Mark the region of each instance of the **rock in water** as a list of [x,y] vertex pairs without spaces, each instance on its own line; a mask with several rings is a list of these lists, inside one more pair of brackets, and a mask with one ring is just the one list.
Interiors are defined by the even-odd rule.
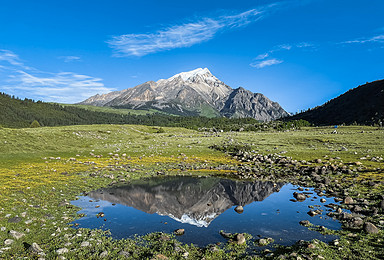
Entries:
[[299,222],[300,225],[305,226],[307,227],[311,225],[310,221],[306,220],[303,220]]
[[246,240],[243,234],[239,233],[240,234],[236,234],[235,238],[235,242],[240,245],[245,243],[246,241]]
[[236,206],[234,210],[236,211],[236,212],[240,214],[244,212],[244,210],[242,206],[237,206],[237,208]]
[[230,239],[233,235],[230,233],[222,231],[218,232],[220,233],[220,235],[227,239]]
[[298,201],[304,201],[306,198],[305,194],[301,193],[294,192],[293,195]]
[[182,235],[186,232],[185,231],[184,229],[177,229],[174,231],[175,235],[181,236]]

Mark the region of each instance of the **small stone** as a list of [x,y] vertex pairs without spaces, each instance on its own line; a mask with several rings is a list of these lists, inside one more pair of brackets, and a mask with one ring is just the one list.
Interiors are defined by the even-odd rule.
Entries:
[[185,229],[177,229],[174,231],[175,235],[179,236],[184,235],[185,231]]
[[322,198],[320,200],[321,203],[325,203],[326,201],[326,199]]
[[80,246],[83,247],[89,247],[90,246],[90,242],[86,241],[82,242]]
[[6,231],[6,227],[1,227],[0,230],[1,231],[3,232]]
[[344,204],[353,204],[354,202],[354,200],[350,197],[349,196],[344,199]]
[[12,236],[12,237],[18,240],[19,239],[24,236],[26,235],[23,233],[12,230],[8,233]]
[[10,245],[15,242],[13,241],[15,240],[10,239],[6,239],[4,242],[4,245]]
[[303,220],[299,222],[300,225],[308,227],[308,225],[309,227],[311,223],[309,223],[311,222],[307,220]]
[[304,201],[306,198],[305,194],[301,193],[294,192],[293,195],[298,201]]
[[261,247],[262,246],[268,245],[268,243],[267,239],[262,239],[264,238],[260,239],[259,238],[258,243]]
[[56,249],[56,253],[60,255],[66,253],[68,253],[70,251],[66,248],[61,248],[57,250]]
[[22,219],[19,217],[15,217],[8,219],[8,223],[19,223]]
[[227,232],[221,231],[219,232],[221,236],[227,239],[230,239],[232,236],[232,234]]
[[316,245],[312,243],[310,243],[310,245],[309,243],[307,247],[310,249],[315,249],[316,247]]
[[234,210],[236,211],[236,212],[240,214],[244,212],[244,210],[242,206],[237,206],[237,208],[236,206]]
[[43,252],[43,251],[40,246],[36,243],[32,243],[32,244],[29,250],[32,252],[36,253],[37,254],[42,254]]
[[240,234],[236,234],[235,238],[235,242],[240,245],[245,243],[246,241],[246,240],[243,234],[239,233]]
[[101,258],[106,258],[108,255],[108,251],[104,251],[98,256]]
[[162,254],[157,254],[156,256],[155,254],[155,259],[163,260],[167,260],[168,258],[168,257]]
[[128,252],[123,250],[124,251],[120,251],[119,254],[120,256],[125,257],[129,257],[132,255]]
[[364,225],[364,231],[366,231],[368,233],[378,233],[379,231],[379,229],[373,224],[369,222],[366,222]]
[[317,215],[319,214],[315,211],[313,210],[309,210],[311,211],[307,212],[308,215],[312,217]]
[[383,211],[384,209],[384,200],[382,200],[379,205],[379,209],[380,207]]

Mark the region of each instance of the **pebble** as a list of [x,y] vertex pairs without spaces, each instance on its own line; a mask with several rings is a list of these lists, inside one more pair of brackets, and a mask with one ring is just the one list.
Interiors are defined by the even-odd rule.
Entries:
[[66,248],[61,248],[57,250],[56,249],[56,253],[60,255],[66,253],[68,253],[70,251]]
[[85,241],[81,243],[81,247],[89,247],[90,246],[90,242],[86,241]]
[[4,245],[10,245],[15,242],[13,241],[15,240],[10,239],[6,239],[4,242]]
[[307,197],[304,195],[306,194],[294,192],[293,195],[298,201],[304,201]]
[[305,226],[309,226],[311,224],[310,221],[306,220],[303,220],[299,222],[300,225]]
[[183,229],[177,229],[174,231],[175,235],[178,235],[179,236],[184,234],[185,232],[185,230]]
[[364,225],[364,231],[366,231],[368,233],[378,233],[379,231],[379,229],[373,224],[369,222],[366,222]]
[[344,204],[353,204],[354,202],[354,200],[350,197],[349,196],[344,199]]
[[234,211],[235,209],[235,213],[236,212],[240,214],[244,212],[244,210],[242,206],[239,206],[235,207]]
[[20,239],[22,237],[26,235],[23,233],[12,230],[8,233],[12,236],[12,237],[16,239]]
[[235,238],[235,242],[240,245],[245,243],[246,241],[246,240],[243,234],[240,233],[236,235]]
[[32,243],[31,247],[30,248],[31,251],[33,252],[41,255],[43,252],[43,251],[40,246],[36,243]]
[[120,251],[118,254],[123,257],[130,257],[131,255],[129,252],[125,251]]
[[19,223],[22,219],[19,217],[15,217],[8,219],[8,223]]

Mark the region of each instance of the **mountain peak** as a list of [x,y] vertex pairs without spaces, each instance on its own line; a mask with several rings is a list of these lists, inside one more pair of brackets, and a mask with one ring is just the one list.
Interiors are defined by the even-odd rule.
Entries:
[[287,114],[279,105],[272,102],[260,94],[255,94],[242,88],[234,90],[216,77],[210,72],[208,68],[198,68],[193,70],[179,73],[167,79],[161,79],[155,82],[149,81],[132,88],[100,96],[93,96],[80,103],[90,105],[103,106],[122,107],[134,109],[153,109],[179,115],[202,115],[212,117],[222,115],[229,117],[253,117],[259,120],[266,121],[272,120],[287,115]]
[[171,80],[175,78],[180,77],[181,77],[183,81],[186,81],[192,79],[198,75],[202,76],[207,74],[207,76],[213,76],[209,70],[208,68],[197,68],[197,69],[190,71],[186,72],[182,72],[175,75],[168,79]]

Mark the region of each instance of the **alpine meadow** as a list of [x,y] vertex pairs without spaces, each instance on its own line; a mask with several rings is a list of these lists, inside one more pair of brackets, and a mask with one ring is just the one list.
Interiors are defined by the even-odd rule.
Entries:
[[16,0],[0,4],[0,109],[0,259],[192,259],[382,259],[384,255],[384,26],[382,16],[384,5],[383,1],[342,0],[338,1],[324,0],[195,1],[191,2],[170,1],[78,1]]

